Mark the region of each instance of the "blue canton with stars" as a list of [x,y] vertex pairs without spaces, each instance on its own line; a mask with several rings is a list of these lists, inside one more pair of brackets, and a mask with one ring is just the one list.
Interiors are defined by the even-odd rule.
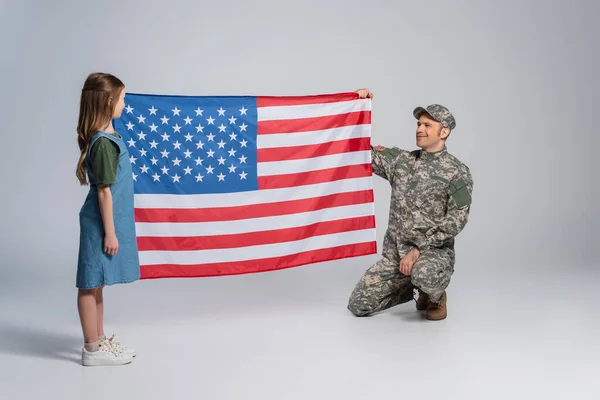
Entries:
[[257,118],[256,99],[252,97],[220,97],[126,94],[125,107],[120,118],[113,121],[115,130],[122,136],[128,148],[133,171],[134,189],[135,194],[194,194],[240,192],[258,189],[256,147]]

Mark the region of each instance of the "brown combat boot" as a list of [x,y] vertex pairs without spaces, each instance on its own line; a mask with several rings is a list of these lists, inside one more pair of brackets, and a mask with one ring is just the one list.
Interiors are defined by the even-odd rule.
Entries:
[[447,295],[444,291],[443,297],[440,303],[436,303],[430,302],[427,308],[426,313],[426,317],[428,320],[432,320],[436,321],[445,319],[447,315],[447,307],[446,309]]
[[427,309],[429,302],[429,296],[420,289],[418,289],[419,296],[416,302],[416,309],[420,311],[423,311]]

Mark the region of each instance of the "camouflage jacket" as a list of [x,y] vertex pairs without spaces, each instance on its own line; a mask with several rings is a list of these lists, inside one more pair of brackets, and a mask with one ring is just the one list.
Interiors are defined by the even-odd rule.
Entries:
[[411,151],[379,146],[371,148],[373,173],[389,181],[392,189],[390,205],[388,229],[384,241],[384,247],[395,246],[394,253],[406,251],[407,247],[415,245],[422,253],[432,247],[447,247],[454,248],[454,238],[466,226],[471,206],[473,186],[473,181],[469,168],[448,152],[446,148],[438,152],[430,153],[419,150]]

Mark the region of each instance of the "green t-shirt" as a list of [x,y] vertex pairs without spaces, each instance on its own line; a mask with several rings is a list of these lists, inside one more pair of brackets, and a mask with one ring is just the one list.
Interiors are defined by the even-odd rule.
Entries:
[[[119,148],[117,144],[109,139],[104,137],[101,137],[96,140],[90,152],[92,172],[96,185],[109,185],[116,182],[117,171],[119,160]],[[118,138],[119,137],[116,133],[112,133],[111,135]]]

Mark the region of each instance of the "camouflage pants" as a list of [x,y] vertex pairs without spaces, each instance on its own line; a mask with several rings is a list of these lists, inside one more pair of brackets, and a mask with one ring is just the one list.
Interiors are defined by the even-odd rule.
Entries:
[[348,308],[355,316],[368,316],[400,304],[408,302],[414,299],[414,289],[418,288],[428,295],[433,302],[441,300],[443,293],[449,284],[454,267],[454,253],[447,249],[440,249],[434,248],[422,253],[413,266],[410,277],[402,274],[399,269],[399,262],[395,262],[383,257],[367,270],[358,282],[351,295],[348,304]]

